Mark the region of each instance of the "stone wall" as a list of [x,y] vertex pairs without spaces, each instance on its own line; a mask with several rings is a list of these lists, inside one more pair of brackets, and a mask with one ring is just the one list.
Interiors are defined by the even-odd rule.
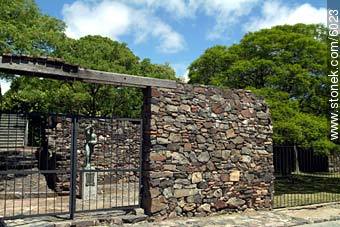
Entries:
[[212,212],[234,210],[243,210],[247,208],[272,208],[273,185],[272,136],[272,127],[268,109],[265,103],[248,91],[240,90],[222,90],[214,87],[194,86],[179,83],[177,89],[150,88],[145,91],[144,109],[143,180],[143,206],[147,213],[159,219],[178,216],[203,216]]

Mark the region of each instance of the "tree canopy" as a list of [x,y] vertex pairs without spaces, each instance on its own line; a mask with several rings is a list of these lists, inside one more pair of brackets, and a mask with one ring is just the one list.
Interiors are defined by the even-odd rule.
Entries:
[[[280,26],[249,33],[244,36],[240,43],[228,47],[219,45],[209,48],[196,60],[189,66],[189,73],[190,83],[208,84],[233,88],[246,88],[265,98],[271,109],[274,128],[274,142],[278,144],[295,144],[305,147],[311,147],[326,153],[339,147],[328,140],[329,127],[328,116],[329,111],[328,96],[330,82],[327,76],[327,29],[322,25],[311,25],[297,24],[292,26],[288,25]],[[125,44],[100,36],[87,36],[76,40],[69,38],[65,35],[65,24],[59,20],[41,13],[34,0],[2,0],[0,4],[0,52],[5,53],[49,56],[62,58],[67,62],[79,65],[86,68],[145,76],[166,79],[176,79],[174,70],[167,64],[154,64],[148,59],[139,59]],[[1,77],[11,80],[11,88],[2,99],[2,109],[27,111],[62,112],[72,112],[95,115],[112,115],[130,117],[138,116],[142,102],[139,89],[124,88],[120,89],[109,86],[50,80],[17,76],[10,76],[2,74]]]
[[280,26],[249,33],[244,36],[240,43],[229,47],[223,46],[214,46],[208,49],[190,65],[189,70],[190,83],[197,83],[208,84],[233,88],[246,88],[265,98],[270,107],[273,120],[274,132],[274,143],[279,144],[295,144],[305,147],[313,147],[326,153],[331,150],[338,149],[336,145],[328,140],[329,127],[328,116],[329,112],[328,95],[330,84],[327,74],[327,29],[322,25],[313,25],[297,24]]
[[3,53],[24,54],[37,55],[45,55],[50,54],[56,49],[58,44],[65,38],[64,32],[65,24],[61,21],[49,16],[42,14],[33,0],[4,0],[0,2],[0,52]]
[[[139,59],[125,44],[100,36],[87,36],[76,40],[69,38],[64,34],[65,24],[58,19],[42,14],[33,0],[6,0],[0,2],[0,52],[5,53],[47,56],[62,58],[69,63],[76,64],[82,67],[105,71],[132,74],[142,76],[176,80],[175,71],[167,64],[154,64],[148,59]],[[111,86],[88,84],[77,82],[66,82],[43,79],[2,75],[2,77],[12,80],[11,88],[4,96],[2,102],[2,108],[11,110],[74,113],[97,115],[112,115],[128,117],[135,117],[139,115],[142,102],[142,95],[138,88],[115,88]]]

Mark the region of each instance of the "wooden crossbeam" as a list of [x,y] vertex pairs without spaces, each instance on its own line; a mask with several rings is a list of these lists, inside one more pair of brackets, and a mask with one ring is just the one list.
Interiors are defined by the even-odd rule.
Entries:
[[56,59],[43,58],[25,57],[4,55],[0,57],[0,72],[17,75],[33,76],[38,77],[62,80],[73,80],[91,83],[115,85],[122,86],[145,87],[177,88],[177,84],[176,81],[152,78],[131,75],[86,69],[73,65],[68,64]]

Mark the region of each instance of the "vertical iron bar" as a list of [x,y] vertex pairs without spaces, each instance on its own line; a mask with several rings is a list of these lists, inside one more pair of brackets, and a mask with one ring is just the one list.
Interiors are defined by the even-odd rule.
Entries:
[[[12,206],[13,208],[12,213],[14,217],[15,214],[15,196],[14,196],[16,192],[16,173],[14,173],[13,176],[13,202]],[[12,113],[11,112],[8,116],[9,127],[10,133],[8,135],[8,140],[10,145],[10,149],[13,149],[13,142],[10,137],[11,131],[13,134],[13,131],[11,129],[11,117]],[[15,151],[13,152],[14,154],[14,163],[11,163],[11,169],[12,167],[15,171],[17,168],[17,161],[18,163],[17,156],[17,151],[14,147]],[[17,129],[14,129],[14,127],[12,128],[15,130],[15,134],[17,133]],[[17,140],[17,137],[15,137],[15,140]],[[14,121],[13,124],[12,122],[13,126],[14,126]],[[13,150],[9,151],[12,152]]]
[[[286,163],[286,164],[285,168],[287,172],[285,173],[284,183],[285,181],[288,187],[291,182],[292,172],[292,160],[289,160],[289,154],[290,150],[286,147],[282,147],[282,149],[280,149],[283,155],[282,156],[282,164]],[[287,201],[287,197],[289,197],[289,195],[285,194],[283,194],[282,199],[282,201],[285,207],[288,206]]]
[[[37,167],[35,163],[37,161],[34,159],[33,146],[34,148],[33,143],[33,137],[34,133],[33,135],[34,128],[33,130],[34,125],[32,119],[31,119],[31,115],[28,114],[28,119],[31,120],[32,123],[31,134],[30,132],[31,136],[31,144],[30,142],[31,150],[30,148],[31,153],[30,151],[31,159],[31,163],[33,167],[34,170]],[[34,172],[31,172],[30,175],[30,183],[29,187],[30,193],[30,206],[29,213],[31,216],[32,210],[32,184],[33,176]]]
[[283,171],[282,162],[282,150],[280,146],[274,146],[274,152],[276,149],[277,157],[277,161],[278,165],[277,163],[278,167],[277,170],[279,171],[279,175],[283,176],[283,172],[281,171]]
[[[325,190],[327,186],[324,185],[324,177],[325,177],[323,173],[318,169],[317,171],[316,178],[320,180],[317,185],[321,185],[317,187],[318,191],[321,190],[320,198],[319,199],[315,198],[310,202],[312,203],[321,203],[328,202],[327,199],[327,191],[324,192],[324,194],[322,194],[324,190]],[[310,149],[312,160],[316,162],[317,163],[313,163],[316,168],[319,168],[320,166],[320,160],[318,156],[316,155],[314,155],[314,151]],[[315,185],[313,184],[314,185],[310,185],[310,187]],[[322,185],[324,186],[321,186]]]
[[[337,177],[336,171],[339,171],[337,166],[338,166],[339,163],[337,163],[336,162],[337,159],[335,159],[336,152],[334,152],[333,156],[331,153],[327,160],[328,162],[332,164],[332,168],[333,169],[329,170],[330,166],[328,166],[328,171],[329,171],[332,182],[332,186],[333,184],[335,187],[339,187],[338,184],[334,184],[338,176]],[[332,197],[331,197],[333,202],[337,201],[337,193],[336,193],[338,189],[336,188],[335,189],[333,194],[332,192]],[[336,165],[334,164],[336,163]]]
[[[281,153],[278,147],[274,146],[273,147],[273,153],[276,154],[276,166],[278,177],[282,178],[282,166],[279,164],[281,160]],[[281,206],[281,204],[282,196],[278,196],[277,200],[277,204],[274,203],[274,207]],[[279,180],[279,178],[275,178],[274,180]],[[274,188],[275,186],[275,181],[274,183]],[[275,194],[274,195],[275,197]]]
[[103,185],[102,183],[103,191],[102,195],[104,196],[102,196],[103,202],[102,200],[103,204],[102,208],[104,209],[105,207],[105,198],[106,194],[105,185],[106,187],[105,182],[105,173],[107,172],[103,172],[103,183],[102,181]]
[[[329,194],[327,190],[327,185],[324,185],[324,183],[327,184],[330,182],[327,179],[328,176],[324,176],[326,175],[320,171],[318,171],[322,173],[320,174],[319,172],[319,175],[321,175],[320,180],[321,181],[323,186],[324,196],[321,200],[323,201],[321,202],[330,202],[327,200],[329,200],[328,198]],[[318,164],[318,166],[320,162],[321,162],[320,159],[317,161],[320,161]]]
[[[89,207],[88,210],[91,210],[91,199],[92,201],[91,192],[91,188],[93,187],[89,187],[88,194],[89,199],[88,200]],[[87,171],[88,174],[92,174],[91,169],[91,168],[90,169],[88,173]],[[93,166],[90,164],[90,168],[91,167]],[[91,120],[91,118],[89,119]],[[90,122],[91,125],[91,121]],[[94,160],[93,161],[94,163]]]
[[[80,210],[84,211],[84,197],[83,188],[81,192],[80,190],[81,197],[82,209]],[[82,181],[86,179],[82,179],[85,175],[85,172],[82,172],[83,168],[83,166],[79,172],[79,174],[82,176],[80,176],[82,180]],[[82,125],[82,121],[84,121],[84,118],[79,118],[79,120],[78,124],[81,125]],[[79,134],[82,134],[87,132],[84,132],[84,129],[80,128],[79,129]],[[84,154],[82,157],[84,161],[85,159]],[[82,183],[81,181],[82,186],[80,187],[83,187],[83,181]],[[83,164],[84,166],[84,163]]]
[[[105,192],[106,194],[105,188],[106,184],[105,183],[105,172],[103,172],[103,180],[102,184],[103,190],[103,207],[101,208],[105,208],[105,195],[106,197]],[[103,142],[104,149],[103,150],[103,159],[105,160],[107,159],[106,154],[107,145],[106,142]],[[104,130],[108,129],[107,128],[108,121],[107,119],[103,122],[105,122],[104,125]],[[98,183],[98,179],[100,178],[97,178],[97,185]]]
[[[23,215],[23,209],[24,193],[25,189],[24,185],[26,176],[24,175],[22,178],[22,186],[21,190],[22,188],[21,194],[22,192],[21,203],[21,215]],[[25,140],[26,134],[26,120],[25,122],[25,126],[24,139],[24,143],[22,144],[23,146],[22,159],[23,159],[25,163],[26,161],[26,157],[25,152],[26,152],[25,148],[26,138]],[[22,165],[22,171],[24,174],[25,169],[24,165]],[[22,117],[22,119],[25,119],[25,117]],[[21,116],[23,116],[22,114]]]
[[[332,162],[330,162],[330,158],[332,157],[331,153],[326,157],[326,161],[328,162],[327,168],[330,179],[332,187],[333,187],[333,178],[334,176],[331,170],[330,169],[330,165],[328,165]],[[335,202],[333,191],[330,191],[331,195],[330,193],[330,200],[333,202]]]
[[[118,166],[118,154],[119,156],[118,151],[119,147],[117,146],[116,145],[115,154],[115,174],[116,180],[115,178],[116,192],[115,190],[116,197],[115,195],[116,199],[116,208],[118,205],[118,181],[119,183],[118,176],[119,178],[117,170]],[[119,137],[117,132],[119,128],[119,120],[117,120],[116,123],[116,128],[117,126],[116,133],[116,138],[118,142],[119,138]]]
[[[339,176],[340,166],[338,153],[334,152],[332,156],[331,155],[332,160],[332,164],[333,166],[331,171],[333,179],[333,180],[335,184],[338,180],[339,181]],[[339,201],[339,196],[336,196],[340,194],[336,193],[339,189],[336,189],[334,193],[334,201]],[[336,187],[340,187],[340,182],[338,182],[336,185]]]
[[[300,171],[299,155],[299,151],[297,147],[296,146],[297,154],[295,154],[294,146],[292,152],[290,152],[290,155],[295,157],[295,161],[294,164]],[[291,206],[297,206],[299,201],[301,200],[301,195],[294,193],[293,199],[292,199],[290,207]],[[291,182],[293,189],[295,184],[295,182],[298,180],[299,174],[297,173],[297,169],[295,169],[292,180],[294,180]]]
[[[15,140],[13,146],[15,150],[15,158],[16,156],[15,168],[13,168],[17,171],[19,168],[20,170],[20,164],[19,166],[17,165],[20,160],[20,153],[17,148],[18,134],[18,129],[15,129]],[[15,126],[17,126],[19,127],[18,119],[18,115],[17,113],[13,113],[13,116],[15,116],[14,122],[15,120]],[[15,207],[16,199],[13,203],[13,210],[15,210],[16,206]],[[16,176],[14,173],[14,182],[16,182]],[[15,190],[16,186],[15,184],[14,186],[14,193],[16,194]],[[20,182],[17,183],[20,185]],[[23,198],[21,195],[21,199]],[[19,189],[19,185],[18,188]],[[19,194],[19,190],[18,191]],[[18,180],[19,182],[19,179]]]
[[[282,181],[287,183],[285,184],[289,183],[287,184],[291,183],[289,181],[290,167],[291,163],[290,162],[285,165],[284,164],[286,159],[284,158],[288,155],[287,151],[288,150],[284,148],[286,147],[281,147],[281,145],[278,149],[280,153],[280,162],[281,170],[283,174],[282,180],[284,180]],[[285,194],[282,194],[281,198],[280,196],[280,202],[281,206],[282,206],[286,207],[285,200]],[[287,178],[288,178],[288,182],[287,182]]]
[[[308,174],[314,175],[313,174],[313,172],[316,170],[312,168],[318,168],[319,162],[318,158],[315,155],[314,157],[314,152],[313,150],[309,148],[308,150],[309,150],[310,157],[309,168],[306,172]],[[313,203],[317,202],[313,196],[312,194],[312,196],[308,196],[309,198],[309,204],[313,204]],[[310,187],[314,187],[313,183],[311,182],[309,183],[313,185],[308,186]],[[313,178],[313,176],[310,177]],[[317,163],[314,163],[315,162]]]
[[[278,167],[277,170],[278,168],[278,173],[281,178],[283,178],[283,168],[281,164],[282,162],[282,155],[281,148],[276,146],[274,146],[274,153],[276,150],[277,158],[276,162]],[[282,197],[284,195],[281,195],[281,196],[279,196],[278,202],[279,204],[277,205],[282,206]],[[275,181],[274,183],[274,188],[275,186]]]
[[[38,156],[38,206],[37,211],[39,215],[40,211],[40,183],[41,167],[42,169],[41,163],[42,165],[41,160],[41,152],[42,152],[40,149]],[[41,114],[39,117],[39,133],[38,135],[40,140],[41,136],[41,132],[42,116]],[[42,146],[41,141],[39,141],[39,145],[40,147]]]
[[[66,127],[68,129],[69,126],[67,122],[68,117],[60,117],[62,125],[61,131],[62,133],[62,138],[66,138],[64,127]],[[61,181],[60,183],[61,187],[60,194],[60,212],[63,212],[63,191],[62,191],[64,183],[64,177],[61,177]],[[68,170],[69,169],[65,169],[65,174],[67,179],[68,173],[69,175]],[[60,152],[61,155],[63,155],[64,150],[63,148]],[[70,133],[72,134],[72,128]],[[58,116],[59,115],[55,116],[58,117]],[[67,154],[64,155],[67,156]],[[72,142],[72,137],[71,140]],[[72,150],[72,145],[71,148]],[[71,160],[69,161],[71,162]],[[71,165],[71,163],[69,164]],[[69,195],[70,197],[70,194]]]
[[[5,194],[4,209],[4,217],[6,217],[6,213],[7,205],[6,206],[7,200],[7,183],[8,183],[7,181],[9,177],[8,174],[5,174]],[[7,131],[8,129],[7,137],[7,141],[6,148],[7,146],[6,152],[7,150],[6,165],[6,171],[8,171],[8,164],[9,166],[8,162],[9,148],[8,140],[9,130],[9,126],[7,121],[7,128],[8,126]],[[4,114],[3,116],[5,116]],[[4,117],[3,118],[4,120]]]
[[[123,167],[121,173],[120,171],[121,177],[121,183],[122,181],[121,190],[121,206],[124,206],[124,179],[125,171],[124,167]],[[123,120],[120,120],[120,127],[122,128],[123,134],[121,136],[122,142],[124,137],[124,131],[123,129],[124,125]],[[122,155],[123,159],[122,157],[122,166],[124,166],[126,165],[126,160],[124,152]]]
[[[56,144],[57,144],[55,141],[52,151],[53,152],[52,155],[54,159],[53,161],[54,165],[53,168],[55,172],[54,174],[53,172],[53,181],[55,182],[57,178],[57,169],[56,148],[57,150]],[[53,209],[54,211],[52,212],[56,213],[56,201],[57,197],[56,190],[56,184],[55,187],[53,191]],[[55,131],[54,135],[58,135],[57,134],[56,128],[51,130],[55,130]],[[55,139],[57,138],[52,138]]]
[[74,219],[74,216],[76,208],[76,185],[77,165],[77,133],[78,121],[77,116],[72,116],[72,125],[71,144],[71,163],[70,190],[69,205],[69,209],[70,219]]
[[[279,156],[279,160],[278,160],[280,168],[280,172],[282,176],[281,175],[281,180],[284,181],[287,176],[285,172],[284,171],[288,168],[283,166],[284,160],[284,153],[285,151],[283,147],[279,146],[278,145],[277,149]],[[284,206],[284,195],[283,193],[280,197],[280,205],[281,207]]]
[[[333,179],[331,180],[335,183],[336,183],[337,180],[339,176],[339,165],[340,163],[337,161],[339,160],[337,156],[339,155],[335,152],[331,156],[332,170],[330,172]],[[336,188],[333,194],[333,201],[338,201],[338,194],[336,193],[338,189]],[[334,187],[339,187],[340,184],[335,184],[337,186]]]
[[[313,170],[312,169],[313,155],[310,149],[303,149],[301,154],[302,158],[301,167],[302,167],[300,171],[301,171],[301,177],[305,182],[305,178],[311,174]],[[303,201],[304,201],[303,205],[308,204],[312,204],[314,200],[313,201],[313,197],[308,194],[303,196],[305,197]],[[307,187],[311,187],[310,182],[307,186]]]
[[[291,163],[289,173],[291,178],[289,184],[295,185],[294,184],[294,173],[296,170],[296,166],[295,162],[297,161],[295,157],[296,157],[295,154],[293,156],[293,152],[295,152],[293,147],[289,146],[291,147],[287,147],[286,150],[288,155],[287,156],[287,163]],[[292,200],[296,201],[296,194],[292,195],[292,194],[289,195],[288,193],[287,197],[285,197],[286,204],[290,207],[293,206],[293,202]]]
[[[40,135],[41,142],[43,146],[43,149],[47,149],[45,155],[46,160],[45,165],[46,165],[45,169],[48,170],[49,170],[48,163],[50,156],[49,158],[48,142],[46,136],[46,130],[45,132],[46,127],[46,123],[47,123],[46,119],[48,119],[48,116],[46,114],[45,117],[43,119],[43,123],[41,126],[42,135]],[[45,198],[45,213],[48,213],[48,184],[47,179],[49,178],[50,174],[51,173],[46,173],[45,178],[46,179],[45,182],[46,186],[45,191],[46,191]],[[44,143],[47,142],[47,144]],[[44,147],[45,145],[46,147],[46,148]]]
[[140,123],[140,143],[139,158],[139,162],[138,160],[139,166],[139,183],[138,188],[139,190],[138,195],[139,197],[138,206],[141,207],[142,201],[142,176],[143,154],[143,142],[144,140],[143,135],[144,137],[143,130],[143,118],[141,118]]
[[274,145],[273,146],[273,154],[274,154],[276,158],[275,163],[274,169],[275,167],[277,172],[277,176],[278,177],[274,178],[274,199],[276,195],[277,196],[276,203],[274,201],[274,208],[281,206],[281,196],[278,195],[278,193],[275,193],[276,189],[275,186],[276,182],[279,182],[279,177],[282,177],[281,171],[282,167],[280,166],[279,165],[280,157],[281,157],[278,149],[279,148]]
[[[128,146],[127,155],[128,155],[127,159],[128,165],[127,165],[129,169],[132,169],[131,162],[131,154],[132,156],[131,150],[131,146]],[[130,183],[131,185],[130,178],[130,171],[126,172],[128,173],[128,181],[127,179],[128,183],[128,191],[127,196],[128,198],[127,197],[128,204],[127,204],[129,207],[130,203]],[[126,131],[128,126],[127,126],[130,122],[127,120],[126,119],[124,126],[126,127],[125,129]],[[126,137],[127,139],[129,138],[127,137]],[[127,135],[127,132],[126,133]]]
[[[93,174],[97,174],[97,182],[95,184],[96,188],[96,192],[98,192],[98,178],[99,174],[94,168],[93,172],[94,170]],[[99,153],[96,157],[96,165],[98,169],[99,166]],[[96,193],[96,211],[98,208],[98,193]],[[95,124],[93,125],[94,129],[92,130],[95,130],[95,126],[94,128],[96,122],[97,122],[95,118],[91,119],[91,121]],[[100,124],[102,123],[98,123],[99,128],[100,126]],[[100,119],[97,120],[100,122]],[[105,123],[105,118],[104,121]],[[93,151],[94,153],[94,150]],[[92,172],[91,173],[92,175]]]
[[110,160],[111,162],[110,167],[111,171],[109,172],[110,176],[110,200],[109,205],[110,203],[109,207],[112,208],[112,170],[114,165],[113,162],[113,154],[112,150],[113,150],[114,139],[113,140],[114,136],[114,131],[113,124],[114,126],[113,120],[113,116],[111,116],[111,125],[110,123],[111,129],[111,135],[109,147],[110,149]]

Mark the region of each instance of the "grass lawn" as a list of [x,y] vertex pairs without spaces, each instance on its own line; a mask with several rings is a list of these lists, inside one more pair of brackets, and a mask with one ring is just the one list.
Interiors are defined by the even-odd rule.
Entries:
[[274,197],[274,208],[283,207],[288,207],[304,205],[329,202],[340,201],[340,173],[300,173],[298,174],[293,174],[289,177],[281,178],[276,178],[274,185],[275,190]]

